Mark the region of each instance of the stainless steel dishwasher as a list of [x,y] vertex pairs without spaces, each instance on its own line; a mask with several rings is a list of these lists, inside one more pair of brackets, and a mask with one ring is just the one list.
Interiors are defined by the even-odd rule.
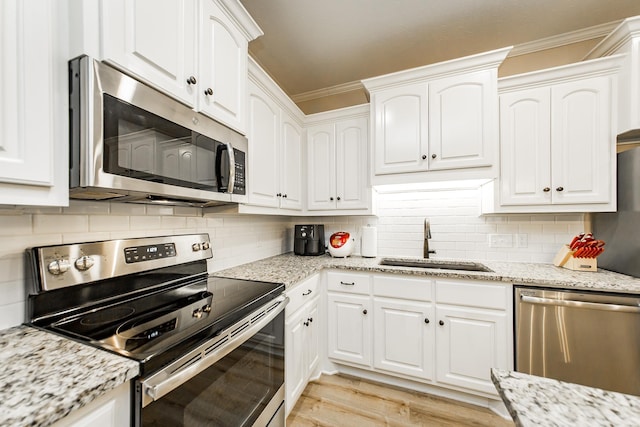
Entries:
[[585,292],[515,287],[515,330],[516,339],[515,358],[517,371],[629,394],[640,395],[640,296],[630,296]]

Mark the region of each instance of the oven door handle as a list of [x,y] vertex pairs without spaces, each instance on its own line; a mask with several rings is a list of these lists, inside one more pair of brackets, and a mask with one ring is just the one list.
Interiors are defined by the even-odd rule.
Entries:
[[[242,320],[229,327],[218,337],[203,344],[164,369],[141,382],[142,388],[142,407],[144,407],[175,389],[208,368],[241,345],[258,332],[282,312],[290,299],[283,295],[271,301],[260,309],[253,312]],[[210,350],[215,344],[224,341],[220,347]],[[266,315],[256,318],[266,311]],[[249,321],[250,325],[244,326]]]

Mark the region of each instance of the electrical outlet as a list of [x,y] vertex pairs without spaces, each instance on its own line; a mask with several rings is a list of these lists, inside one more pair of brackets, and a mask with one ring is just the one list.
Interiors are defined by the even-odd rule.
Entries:
[[516,237],[516,243],[518,248],[527,248],[528,246],[528,235],[526,234],[517,234]]
[[489,234],[489,247],[496,248],[509,248],[513,247],[513,234]]

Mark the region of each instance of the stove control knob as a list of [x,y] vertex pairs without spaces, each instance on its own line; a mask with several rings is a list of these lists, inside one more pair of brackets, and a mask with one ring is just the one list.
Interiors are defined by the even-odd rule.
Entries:
[[213,308],[209,305],[207,305],[203,307],[203,312],[206,313],[210,313],[212,309]]
[[194,243],[192,246],[193,253],[194,252],[196,252],[201,250],[201,246],[200,243]]
[[201,318],[203,315],[203,310],[199,308],[197,309],[195,309],[192,314],[192,317],[197,318]]
[[208,242],[203,242],[202,245],[202,250],[208,250],[210,247],[210,243]]
[[54,275],[59,275],[63,274],[69,270],[70,266],[70,264],[68,260],[60,259],[53,261],[49,263],[47,268],[49,272],[50,273]]
[[93,258],[89,256],[82,256],[76,260],[74,264],[76,268],[80,271],[85,271],[91,268],[94,264],[95,263]]

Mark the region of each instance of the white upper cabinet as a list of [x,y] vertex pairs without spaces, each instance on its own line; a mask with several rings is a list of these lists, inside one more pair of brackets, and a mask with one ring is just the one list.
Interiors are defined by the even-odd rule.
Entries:
[[482,71],[444,78],[430,82],[429,87],[429,166],[429,170],[470,168],[475,167],[491,166],[494,160],[496,129],[496,118],[495,111],[497,111],[496,80],[494,73],[490,71]]
[[494,211],[507,212],[582,212],[615,210],[615,90],[620,57],[592,61],[500,79],[500,132],[501,152],[499,188],[495,194]]
[[589,53],[585,59],[590,59],[619,54],[626,54],[621,67],[617,94],[618,104],[618,120],[615,133],[620,135],[621,142],[626,138],[637,141],[640,127],[640,16],[627,18]]
[[371,94],[371,119],[374,123],[373,184],[384,184],[406,182],[423,182],[428,180],[490,178],[497,176],[498,125],[497,70],[511,48],[499,50],[368,79],[362,82]]
[[409,172],[426,171],[428,167],[427,155],[428,151],[428,121],[421,119],[428,117],[428,85],[423,83],[385,89],[375,93],[375,104],[372,115],[374,121],[375,131],[373,138],[375,150],[374,159],[374,170],[376,175]]
[[197,48],[196,35],[197,22],[196,13],[196,3],[191,0],[111,0],[102,3],[103,28],[102,43],[104,58],[135,74],[185,103],[194,106],[197,100],[197,85],[199,76],[196,67],[196,52]]
[[248,41],[224,12],[213,0],[201,0],[201,26],[199,64],[199,73],[201,81],[198,106],[200,110],[236,129],[243,129],[246,104]]
[[236,0],[130,0],[111,0],[101,3],[102,28],[101,41],[101,58],[113,63],[190,106],[243,133],[246,126],[246,100],[248,41],[263,34],[241,4]]
[[301,211],[302,207],[302,152],[303,134],[300,116],[302,115],[288,99],[283,99],[283,94],[277,94],[279,89],[256,64],[252,62],[249,82],[248,111],[248,138],[249,142],[248,169],[248,205],[276,209],[266,213],[278,213],[280,209]]
[[368,106],[357,106],[326,113],[320,113],[308,117],[306,132],[308,197],[307,202],[307,209],[311,211],[334,211],[362,209],[371,209],[370,187],[368,183]]
[[26,1],[4,0],[0,3],[0,43],[2,54],[0,61],[0,161],[0,205],[23,205],[68,206],[68,58],[68,3],[59,4],[45,0]]
[[280,110],[273,100],[261,89],[255,83],[249,82],[249,122],[248,135],[249,143],[248,180],[249,194],[248,198],[250,204],[259,206],[278,207],[279,202],[276,195],[279,190],[279,179],[277,166],[280,162],[280,157],[278,149],[280,134]]

